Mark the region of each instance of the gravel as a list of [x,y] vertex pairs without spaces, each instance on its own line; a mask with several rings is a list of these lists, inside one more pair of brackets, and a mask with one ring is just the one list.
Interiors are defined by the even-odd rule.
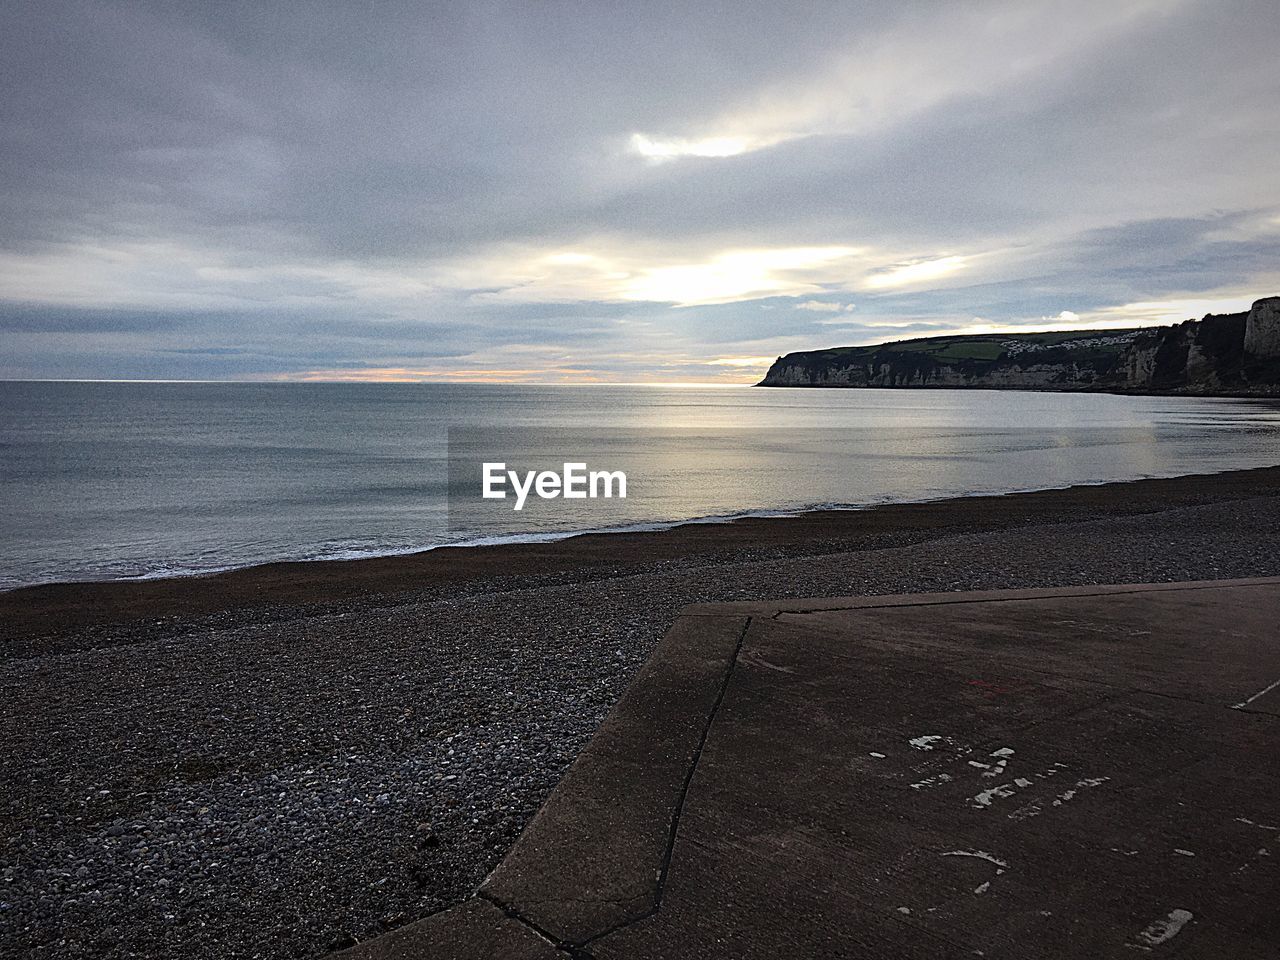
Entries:
[[401,925],[464,899],[500,860],[684,604],[697,601],[978,589],[1280,575],[1280,497],[1261,497],[1130,516],[904,538],[820,556],[738,556],[711,562],[661,560],[619,576],[584,575],[521,590],[502,584],[435,597],[230,625],[209,617],[136,626],[55,652],[0,660],[0,957],[292,958],[316,956]]

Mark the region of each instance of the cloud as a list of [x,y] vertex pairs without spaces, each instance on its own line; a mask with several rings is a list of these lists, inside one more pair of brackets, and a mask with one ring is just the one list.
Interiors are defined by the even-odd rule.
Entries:
[[718,254],[706,262],[647,268],[625,287],[626,299],[666,302],[682,305],[728,302],[777,295],[794,295],[821,289],[823,278],[829,277],[833,268],[838,272],[859,251],[846,247],[804,247],[732,251]]
[[964,268],[966,264],[965,257],[950,256],[895,265],[885,270],[874,273],[865,280],[865,286],[872,289],[880,289],[925,284],[950,275]]
[[578,250],[564,251],[508,250],[450,264],[433,274],[433,284],[473,293],[481,302],[510,302],[639,301],[669,304],[680,307],[736,302],[775,296],[797,296],[838,286],[867,267],[858,261],[865,251],[852,247],[785,247],[692,251],[689,258],[676,259],[667,251],[642,247],[629,250],[602,245],[589,253]]
[[[650,160],[667,161],[684,157],[729,158],[812,136],[868,136],[964,97],[983,96],[1069,65],[1085,49],[1112,42],[1155,18],[1169,15],[1180,3],[1136,0],[1118,4],[1097,0],[1076,4],[1076,15],[1065,19],[1056,3],[1024,4],[1016,8],[989,3],[933,9],[925,19],[914,11],[883,31],[851,37],[843,49],[794,76],[766,85],[698,125],[698,132],[679,136],[637,133],[630,138],[633,151]],[[960,48],[965,56],[948,55]]]
[[1258,298],[1253,293],[1242,296],[1230,296],[1218,298],[1193,297],[1162,301],[1127,303],[1092,311],[1082,316],[1072,315],[1071,327],[1170,325],[1209,314],[1228,314],[1248,311],[1253,301]]
[[[308,376],[353,369],[456,375],[639,380],[742,375],[745,369],[712,361],[912,333],[1056,323],[1140,323],[1280,291],[1280,190],[1274,178],[1280,74],[1275,6],[1262,0],[980,0],[974,4],[811,2],[800,8],[673,4],[385,4],[376,18],[335,0],[222,11],[146,0],[107,7],[87,0],[16,0],[0,9],[5,95],[0,100],[0,376]],[[1205,70],[1204,50],[1230,50]],[[857,312],[805,305],[856,302]]]
[[828,301],[808,300],[795,305],[794,309],[815,312],[828,312],[832,313],[851,312],[855,309],[855,305]]
[[708,365],[719,366],[754,368],[770,366],[776,358],[773,356],[763,356],[761,357],[737,357],[719,358],[707,361]]
[[[790,297],[846,291],[917,287],[959,273],[981,257],[947,256],[898,261],[896,252],[849,246],[809,247],[771,247],[691,251],[687,258],[675,259],[668,250],[639,246],[628,250],[608,241],[590,251],[499,250],[482,257],[450,264],[431,274],[431,283],[440,288],[469,291],[485,302],[645,301],[682,307],[729,303],[773,297]],[[795,307],[801,310],[839,312],[853,309],[852,305],[811,299]]]
[[763,137],[751,136],[714,136],[708,137],[655,139],[641,133],[634,133],[631,138],[631,147],[637,153],[653,162],[661,162],[686,157],[718,158],[735,156],[773,145],[793,137],[781,134]]

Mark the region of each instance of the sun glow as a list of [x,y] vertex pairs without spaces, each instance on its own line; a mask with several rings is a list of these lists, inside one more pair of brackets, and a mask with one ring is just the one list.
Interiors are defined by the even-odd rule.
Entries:
[[471,290],[476,301],[533,303],[586,301],[667,303],[677,307],[723,304],[770,297],[803,297],[793,309],[819,314],[843,315],[855,311],[847,296],[864,290],[922,289],[992,257],[988,254],[903,257],[904,252],[835,244],[786,247],[759,247],[695,250],[682,254],[652,246],[630,249],[606,238],[555,250],[509,249],[455,263],[431,276],[431,282],[444,289]]
[[772,356],[760,357],[726,357],[707,361],[707,365],[741,368],[757,368],[770,366],[776,358]]
[[658,163],[683,157],[718,158],[732,157],[762,149],[793,138],[791,134],[753,135],[720,135],[697,138],[674,137],[668,138],[652,137],[643,133],[634,133],[630,138],[631,150],[652,162]]
[[962,269],[966,263],[966,258],[959,256],[949,256],[936,259],[919,261],[896,265],[882,272],[876,273],[866,278],[865,285],[873,289],[886,289],[913,285],[927,282],[945,277]]
[[681,306],[730,302],[764,296],[822,292],[819,280],[814,274],[858,253],[855,247],[814,247],[732,251],[723,253],[706,262],[648,268],[623,287],[622,296],[628,300],[666,302]]

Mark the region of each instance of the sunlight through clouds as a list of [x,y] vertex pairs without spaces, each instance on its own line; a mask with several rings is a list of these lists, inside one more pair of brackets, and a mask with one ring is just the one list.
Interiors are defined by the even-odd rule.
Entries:
[[864,281],[866,287],[874,289],[894,288],[922,284],[945,277],[956,272],[965,266],[966,258],[959,256],[949,256],[941,258],[914,262],[897,265],[887,270],[873,274]]
[[1223,314],[1247,311],[1258,295],[1250,292],[1243,295],[1223,295],[1211,297],[1187,297],[1161,301],[1133,302],[1080,314],[1079,321],[1086,325],[1096,324],[1163,325],[1179,323],[1190,318],[1199,318],[1207,314]]
[[763,356],[759,357],[727,357],[707,361],[707,365],[750,368],[767,368],[776,358],[772,356]]
[[686,138],[654,138],[642,133],[634,133],[630,141],[632,150],[652,162],[658,163],[682,157],[721,158],[730,157],[765,148],[795,137],[789,134],[777,134],[770,136],[714,136],[694,139]]
[[587,252],[576,250],[551,253],[496,251],[490,256],[457,264],[435,276],[435,283],[461,290],[472,289],[474,298],[482,302],[536,303],[577,301],[665,303],[680,307],[729,303],[765,297],[814,295],[844,288],[867,270],[864,248],[848,246],[818,246],[727,250],[676,262],[646,249]]
[[[1275,185],[1277,67],[1274,31],[1238,29],[1261,8],[1235,0],[976,0],[969,4],[816,3],[802,16],[768,3],[733,13],[689,4],[658,8],[608,3],[531,17],[497,5],[454,20],[410,8],[360,20],[360,36],[331,37],[326,25],[346,7],[318,0],[323,17],[212,20],[183,5],[99,13],[70,0],[48,0],[16,9],[0,40],[15,86],[0,214],[0,376],[219,378],[281,373],[371,377],[750,378],[751,368],[712,361],[981,328],[1025,329],[1174,323],[1280,292],[1280,204]],[[105,89],[124,111],[102,123]],[[1232,51],[1206,72],[1200,50]],[[222,51],[197,64],[173,50]]]
[[809,300],[795,305],[793,309],[812,312],[829,313],[852,312],[855,308],[855,304],[827,301]]
[[[1003,88],[1059,66],[1091,45],[1112,40],[1117,34],[1169,13],[1187,0],[1133,0],[1118,4],[1109,0],[1078,0],[1078,14],[1068,23],[1054,7],[1027,5],[994,17],[989,4],[960,5],[937,11],[927,32],[913,22],[868,41],[856,38],[841,53],[816,64],[789,80],[753,91],[741,103],[704,121],[702,133],[680,136],[635,132],[630,139],[631,150],[653,164],[684,158],[730,158],[807,137],[867,135],[904,122],[962,96]],[[946,55],[943,51],[961,45],[967,54],[962,59]],[[1020,56],[1007,56],[1009,49],[1021,50]]]
[[831,267],[856,255],[860,251],[849,247],[825,247],[738,251],[723,253],[709,262],[651,268],[623,289],[625,299],[674,303],[681,306],[720,303],[765,296],[794,295],[822,290],[817,271],[822,271],[822,278],[830,278]]

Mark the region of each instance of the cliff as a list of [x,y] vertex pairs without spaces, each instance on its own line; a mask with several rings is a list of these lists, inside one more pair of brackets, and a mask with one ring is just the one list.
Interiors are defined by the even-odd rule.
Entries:
[[760,386],[989,388],[1158,394],[1280,396],[1280,296],[1256,301],[1248,313],[1213,315],[1172,326],[1118,330],[936,337],[865,346],[792,353],[777,359]]

